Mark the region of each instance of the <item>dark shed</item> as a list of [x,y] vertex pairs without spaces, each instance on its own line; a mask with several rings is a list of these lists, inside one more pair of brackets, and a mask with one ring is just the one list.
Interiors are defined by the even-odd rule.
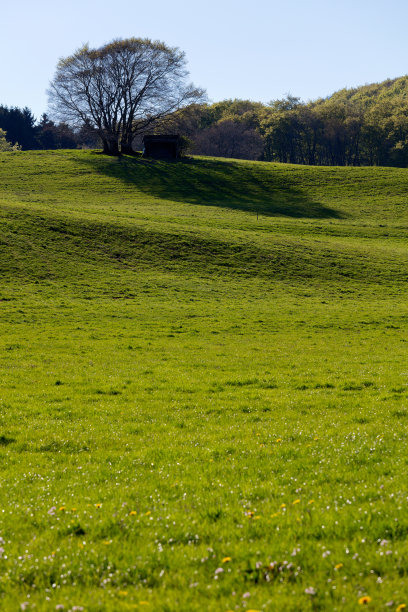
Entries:
[[180,155],[180,137],[177,135],[145,135],[143,138],[143,143],[144,147],[143,154],[146,157],[161,159],[177,159]]

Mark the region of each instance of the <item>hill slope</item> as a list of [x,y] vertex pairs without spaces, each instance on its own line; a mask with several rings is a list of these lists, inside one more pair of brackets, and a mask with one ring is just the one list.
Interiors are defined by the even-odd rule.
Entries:
[[200,158],[176,164],[123,158],[118,160],[84,152],[32,152],[3,155],[0,165],[0,198],[5,225],[2,234],[3,251],[1,265],[6,276],[11,270],[15,276],[49,278],[67,275],[66,265],[76,275],[79,266],[87,268],[94,258],[99,266],[148,266],[165,269],[183,267],[201,273],[242,274],[284,279],[308,277],[310,283],[340,279],[344,276],[364,282],[405,280],[407,269],[399,254],[408,227],[407,170],[384,168],[320,168]]
[[114,611],[134,609],[169,610],[351,610],[371,598],[371,609],[381,609],[392,600],[395,608],[405,602],[408,549],[406,466],[408,379],[406,369],[408,243],[407,170],[383,168],[315,168],[198,158],[178,163],[106,158],[91,152],[0,153],[0,479],[2,506],[0,517],[0,607],[9,611],[20,605],[38,610],[75,609]]

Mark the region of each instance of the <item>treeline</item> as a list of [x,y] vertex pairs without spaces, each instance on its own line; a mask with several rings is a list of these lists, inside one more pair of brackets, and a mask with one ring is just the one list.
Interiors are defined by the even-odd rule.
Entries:
[[397,79],[353,89],[344,89],[327,98],[307,103],[301,102],[299,98],[289,96],[281,100],[275,100],[266,105],[250,101],[230,100],[208,105],[196,105],[180,111],[165,124],[166,129],[183,134],[191,140],[191,153],[217,156],[313,165],[379,165],[408,167],[408,76]]
[[42,115],[40,121],[36,122],[34,115],[29,108],[8,107],[0,105],[0,129],[6,132],[7,141],[15,146],[18,145],[22,150],[43,149],[67,149],[87,146],[92,147],[98,146],[98,141],[95,137],[85,126],[79,131],[75,131],[67,123],[55,123],[45,114]]
[[[240,100],[228,100],[211,104],[193,104],[156,123],[149,133],[180,133],[192,154],[313,165],[374,165],[408,167],[408,76],[396,79],[352,89],[343,89],[327,98],[305,103],[298,98],[291,96],[265,104]],[[18,144],[22,149],[95,148],[102,146],[96,135],[86,125],[76,131],[65,123],[53,123],[45,113],[37,124],[29,108],[20,109],[0,106],[0,128],[7,133],[7,140],[13,145]],[[141,134],[133,144],[134,149],[142,149]]]

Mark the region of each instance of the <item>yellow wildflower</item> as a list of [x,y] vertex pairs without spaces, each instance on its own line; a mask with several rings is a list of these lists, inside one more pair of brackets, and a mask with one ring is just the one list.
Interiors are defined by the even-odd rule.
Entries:
[[151,511],[147,511],[145,514],[145,516],[149,516],[151,513]]
[[283,439],[279,438],[277,439],[276,440],[277,444],[278,443],[282,442],[282,440]]
[[225,557],[222,559],[222,563],[226,563],[232,560],[231,557],[227,557],[229,556]]
[[134,516],[138,513],[134,510],[131,510],[129,513],[129,516]]
[[285,502],[284,504],[283,502],[280,506],[280,508],[285,508],[286,506]]
[[60,513],[61,512],[66,510],[66,507],[65,506],[61,506],[59,509]]
[[300,499],[297,499],[291,503],[294,505],[296,505],[296,504],[300,503]]
[[308,501],[308,505],[310,505],[314,503],[314,499],[312,499]]
[[337,570],[343,567],[343,563],[340,563],[336,564],[334,569]]
[[360,605],[364,605],[370,603],[372,600],[373,599],[369,596],[362,596],[358,601],[358,602]]
[[400,604],[396,609],[396,612],[400,612],[406,608],[407,607],[405,603]]
[[128,591],[123,590],[122,592],[122,590],[117,593],[121,596],[127,596],[128,592]]
[[96,508],[98,509],[102,507],[102,503],[96,503],[95,505],[95,509]]

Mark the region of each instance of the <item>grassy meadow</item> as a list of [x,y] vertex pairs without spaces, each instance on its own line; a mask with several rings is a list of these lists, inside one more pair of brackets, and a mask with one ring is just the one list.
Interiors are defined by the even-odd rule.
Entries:
[[403,610],[408,603],[408,308],[408,169],[383,168],[327,168],[199,158],[174,163],[128,158],[115,159],[84,151],[0,153],[0,609],[8,611],[162,611]]

